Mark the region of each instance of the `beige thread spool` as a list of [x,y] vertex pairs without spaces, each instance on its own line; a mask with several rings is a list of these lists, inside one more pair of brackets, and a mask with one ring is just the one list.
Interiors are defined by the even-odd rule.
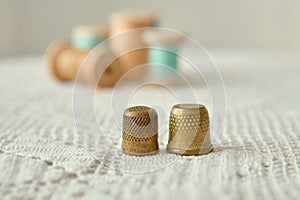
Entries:
[[84,64],[83,68],[80,72],[78,79],[80,81],[87,84],[96,84],[99,86],[113,86],[116,82],[122,75],[120,68],[119,62],[116,60],[109,65],[104,72],[101,77],[99,82],[99,69],[106,66],[107,64],[108,57],[114,57],[114,55],[108,48],[102,51],[98,51],[96,57],[95,55],[91,58],[89,58],[85,63],[87,56],[88,58],[89,51],[79,51],[75,49],[67,42],[60,42],[58,41],[51,44],[47,50],[46,55],[49,66],[54,76],[60,80],[65,81],[76,80],[77,74],[79,71],[81,65]]
[[169,142],[167,146],[167,151],[171,153],[182,155],[201,155],[210,153],[213,149],[211,142],[209,128],[209,115],[207,110],[204,105],[198,104],[178,104],[173,107],[171,111],[170,117],[169,134]]
[[[120,12],[118,13],[114,13],[109,16],[110,26],[110,36],[114,36],[124,32],[139,28],[152,27],[156,21],[156,17],[152,14],[144,12]],[[143,31],[134,31],[130,35],[119,37],[114,39],[111,44],[113,51],[117,54],[122,51],[123,48],[131,50],[143,46],[143,38],[142,40]],[[137,66],[148,63],[148,53],[147,49],[136,50],[131,52],[124,55],[119,58],[122,64],[122,68],[124,73],[125,73]]]
[[123,128],[122,149],[123,153],[130,155],[140,156],[151,155],[155,154],[159,151],[158,140],[158,129],[157,114],[155,110],[151,108],[144,106],[136,106],[128,108],[124,111],[123,120]]

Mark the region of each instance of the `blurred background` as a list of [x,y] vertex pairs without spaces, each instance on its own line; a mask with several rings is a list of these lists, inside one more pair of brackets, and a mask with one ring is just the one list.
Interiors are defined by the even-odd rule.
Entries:
[[0,57],[28,54],[42,54],[49,43],[55,39],[60,38],[68,38],[70,34],[72,27],[79,24],[107,24],[107,17],[109,13],[120,10],[129,9],[150,11],[156,13],[159,17],[161,26],[184,31],[190,34],[206,48],[257,49],[282,49],[295,50],[300,49],[300,1],[294,0],[254,0],[250,1],[242,0],[235,0],[217,1],[213,0],[195,1],[190,0],[184,1],[165,0],[163,1],[156,0],[148,1],[132,0],[120,1],[107,1],[91,0],[87,1],[57,0],[46,1],[30,0],[23,1],[15,0],[0,0]]

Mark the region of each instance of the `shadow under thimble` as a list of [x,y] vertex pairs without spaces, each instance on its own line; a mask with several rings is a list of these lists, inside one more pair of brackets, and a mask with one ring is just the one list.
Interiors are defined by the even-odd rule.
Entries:
[[167,147],[167,152],[182,155],[201,155],[210,153],[213,149],[211,142],[209,128],[209,115],[207,110],[204,105],[198,104],[178,104],[173,107],[170,114],[169,131],[169,141]]
[[158,127],[157,112],[152,108],[144,106],[136,106],[128,108],[124,111],[123,118],[123,127],[122,146],[122,152],[128,155],[142,156],[155,154],[159,151],[158,140]]

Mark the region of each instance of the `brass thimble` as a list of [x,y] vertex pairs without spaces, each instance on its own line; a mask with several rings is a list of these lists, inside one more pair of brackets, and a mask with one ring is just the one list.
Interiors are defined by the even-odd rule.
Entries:
[[157,153],[159,149],[158,142],[158,128],[157,115],[156,111],[152,108],[144,106],[136,106],[128,108],[124,111],[123,118],[123,128],[122,149],[123,153],[130,155],[142,156],[147,155],[151,155]]
[[169,141],[167,147],[167,152],[183,155],[201,155],[210,153],[213,149],[211,142],[209,128],[209,115],[207,110],[204,105],[198,104],[178,104],[173,107],[170,114],[169,131]]

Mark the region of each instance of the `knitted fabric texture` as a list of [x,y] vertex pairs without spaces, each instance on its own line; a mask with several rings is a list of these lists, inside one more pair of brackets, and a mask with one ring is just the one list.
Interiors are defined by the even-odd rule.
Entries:
[[[225,124],[222,135],[215,139],[213,152],[207,155],[196,157],[185,157],[167,154],[165,150],[168,138],[167,115],[162,112],[157,112],[160,119],[159,137],[160,153],[153,156],[132,158],[123,154],[117,155],[111,154],[109,150],[103,148],[100,159],[95,159],[93,153],[85,148],[75,129],[72,110],[72,83],[61,84],[50,79],[42,58],[28,57],[1,59],[0,64],[0,181],[0,199],[151,199],[298,199],[300,195],[299,167],[300,163],[300,95],[299,62],[285,63],[280,56],[272,56],[265,62],[267,58],[247,57],[237,54],[231,55],[222,55],[215,61],[219,64],[226,88],[227,103]],[[105,135],[117,149],[121,146],[121,130],[115,124],[109,105],[111,91],[107,89],[96,93],[96,99],[101,99],[95,109],[99,124],[105,129]],[[162,91],[149,88],[141,92],[145,102],[155,102],[168,110],[176,103]],[[164,164],[168,166],[150,173],[140,174],[125,173],[122,169],[132,170],[145,169]],[[209,104],[209,96],[205,95],[205,86],[200,85],[196,89],[201,98],[201,103]],[[126,165],[126,159],[134,159],[132,165]]]

